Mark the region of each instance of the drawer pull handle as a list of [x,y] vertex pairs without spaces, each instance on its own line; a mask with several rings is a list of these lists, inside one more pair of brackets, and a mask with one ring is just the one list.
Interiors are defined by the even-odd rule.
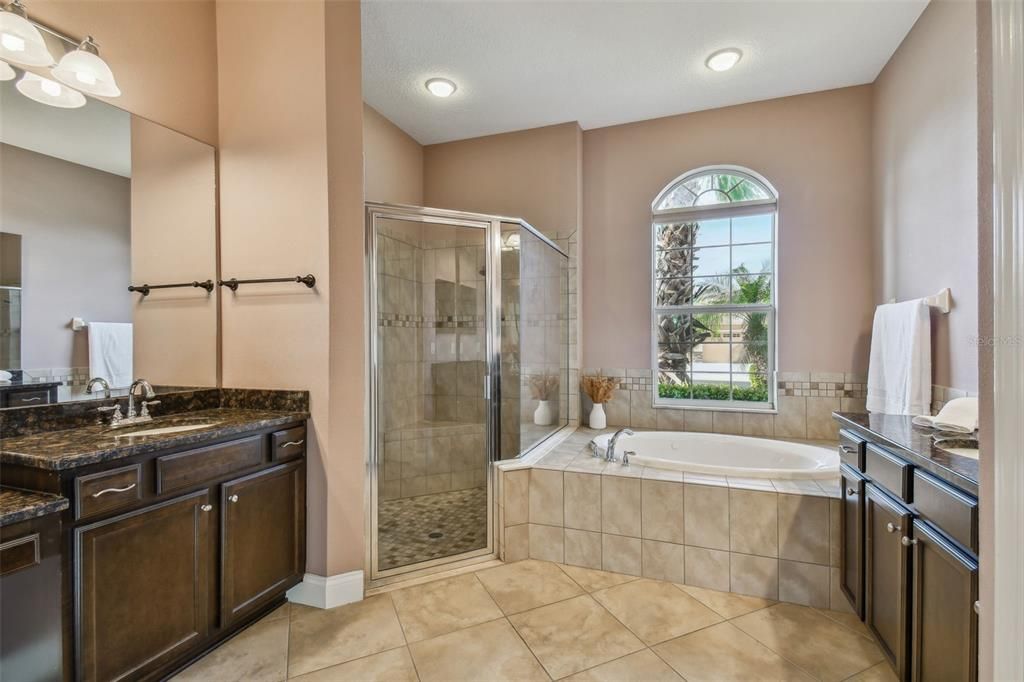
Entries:
[[229,501],[233,503],[237,503],[239,499],[239,497],[237,494],[233,494],[228,497]]
[[101,490],[91,495],[93,498],[97,498],[103,495],[110,493],[120,493],[130,491],[136,487],[136,483],[134,483],[122,488],[109,488]]
[[849,454],[855,454],[856,452],[856,448],[846,445],[840,445],[840,448],[844,453]]
[[887,532],[892,533],[902,530],[899,526],[897,526],[890,522],[891,523],[887,523],[886,528]]
[[284,448],[292,446],[300,446],[304,444],[304,439],[295,441],[291,441],[284,443],[279,446],[280,448]]
[[204,504],[199,508],[204,512],[208,512],[212,510],[213,506],[210,504]]
[[904,547],[910,547],[917,544],[919,540],[910,538],[908,537],[904,536],[900,539]]
[[38,397],[26,398],[19,398],[17,399],[21,402],[33,402],[38,401],[42,399],[41,397],[37,396]]

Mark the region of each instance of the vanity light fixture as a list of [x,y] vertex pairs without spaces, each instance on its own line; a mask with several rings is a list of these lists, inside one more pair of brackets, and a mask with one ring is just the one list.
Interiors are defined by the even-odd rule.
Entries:
[[25,9],[20,0],[14,0],[0,10],[0,58],[19,65],[38,67],[46,67],[54,64],[55,60],[49,51],[39,30],[28,18]]
[[13,80],[16,76],[16,73],[12,67],[4,61],[0,61],[0,82]]
[[86,104],[85,96],[81,93],[52,80],[42,77],[30,72],[25,72],[16,85],[19,92],[36,102],[60,108],[79,108]]
[[456,84],[450,80],[442,78],[430,78],[425,83],[426,89],[432,94],[437,97],[446,98],[452,95],[457,89]]
[[56,79],[70,87],[76,88],[88,94],[105,97],[117,97],[121,94],[110,68],[98,55],[97,45],[91,36],[87,36],[76,49],[65,54],[51,72]]
[[739,62],[742,57],[742,51],[737,48],[726,48],[714,52],[706,59],[705,64],[710,70],[717,72],[722,72],[730,70]]

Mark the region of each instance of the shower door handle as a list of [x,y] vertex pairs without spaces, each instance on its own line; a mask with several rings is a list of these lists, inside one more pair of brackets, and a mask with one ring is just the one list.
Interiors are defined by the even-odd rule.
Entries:
[[484,399],[489,401],[492,397],[491,388],[491,374],[484,375]]

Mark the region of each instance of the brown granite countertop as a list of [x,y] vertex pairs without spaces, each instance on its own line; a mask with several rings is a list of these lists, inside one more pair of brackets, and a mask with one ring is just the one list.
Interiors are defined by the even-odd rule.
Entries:
[[[112,429],[106,425],[94,425],[57,431],[42,432],[6,438],[0,444],[0,464],[15,464],[50,470],[61,470],[114,460],[172,447],[188,447],[200,445],[213,440],[304,420],[309,417],[308,412],[229,408],[215,408],[159,417],[148,423],[121,429]],[[192,424],[209,422],[209,426],[181,432],[146,436],[130,436],[131,431]]]
[[69,503],[66,498],[56,495],[29,491],[13,488],[1,487],[0,492],[0,527],[26,520],[62,511],[68,508]]
[[910,416],[875,413],[870,414],[835,412],[833,416],[840,426],[887,447],[900,456],[948,483],[977,496],[979,487],[979,460],[955,454],[935,445],[932,438],[933,430],[914,426]]

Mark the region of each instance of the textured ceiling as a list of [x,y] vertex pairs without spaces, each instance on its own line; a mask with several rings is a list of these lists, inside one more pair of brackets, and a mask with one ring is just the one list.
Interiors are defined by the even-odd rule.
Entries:
[[[363,99],[424,145],[575,120],[586,129],[797,94],[872,82],[927,4],[927,0],[801,0],[625,2],[408,1],[364,0],[362,4]],[[745,57],[731,72],[714,73],[703,65],[712,51],[731,46],[742,48]],[[424,89],[424,80],[435,75],[456,81],[460,89],[449,99],[434,98]]]

